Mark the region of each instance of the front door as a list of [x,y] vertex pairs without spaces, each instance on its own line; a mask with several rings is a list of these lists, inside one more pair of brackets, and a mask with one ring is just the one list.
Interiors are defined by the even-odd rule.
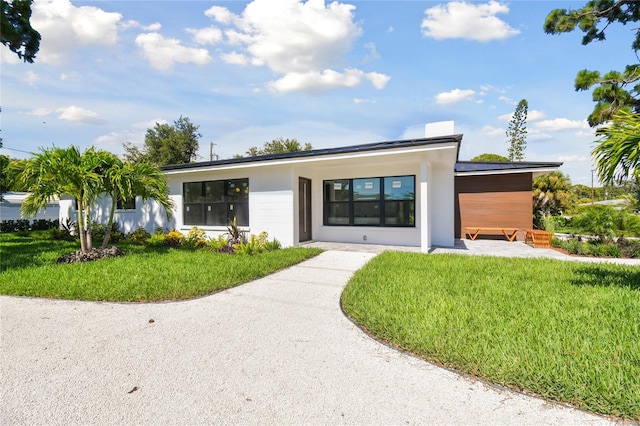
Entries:
[[312,217],[311,214],[311,179],[299,178],[299,242],[308,241],[312,239],[311,230]]

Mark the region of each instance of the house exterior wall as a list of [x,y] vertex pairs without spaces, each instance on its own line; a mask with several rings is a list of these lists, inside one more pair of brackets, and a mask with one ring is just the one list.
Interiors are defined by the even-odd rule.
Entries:
[[18,220],[27,219],[31,221],[42,219],[51,220],[59,219],[59,200],[54,200],[47,205],[46,209],[41,211],[33,217],[27,218],[22,216],[20,212],[23,200],[30,194],[22,192],[8,192],[3,194],[3,199],[0,203],[0,221],[11,220]]
[[[403,175],[416,175],[420,173],[416,163],[410,164],[399,162],[394,164],[391,162],[383,167],[379,167],[369,164],[360,164],[356,165],[347,163],[317,170],[311,173],[312,185],[312,238],[316,241],[355,243],[419,246],[420,244],[418,223],[415,227],[346,226],[328,226],[323,223],[324,206],[323,181],[337,179],[351,179]],[[416,176],[416,188],[418,184],[418,176]],[[418,214],[416,211],[416,223]]]
[[[461,176],[455,176],[455,236],[462,239],[465,235],[465,227],[469,226],[500,227],[513,227],[521,230],[517,238],[523,238],[522,229],[530,229],[533,225],[532,216],[533,212],[531,191],[532,179],[532,173],[510,173],[508,174]],[[503,235],[498,230],[495,235]]]
[[[136,210],[116,210],[114,214],[114,223],[117,223],[120,231],[126,234],[130,233],[141,227],[152,233],[158,228],[172,229],[175,225],[175,221],[173,218],[168,220],[164,210],[159,204],[150,201],[146,202],[142,201],[141,197],[136,197]],[[107,224],[111,209],[111,198],[104,196],[99,198],[92,206],[91,215],[91,220],[96,223]],[[75,203],[73,199],[61,199],[60,206],[59,218],[62,224],[68,219],[77,223],[78,217],[78,211],[74,208]]]
[[[293,228],[294,208],[294,189],[297,185],[292,174],[291,167],[281,166],[280,167],[240,168],[202,172],[181,173],[168,175],[171,198],[176,206],[174,222],[177,230],[185,234],[191,229],[193,225],[185,225],[183,215],[183,183],[191,182],[248,178],[249,182],[249,226],[241,228],[249,234],[258,234],[262,232],[267,232],[270,238],[277,238],[285,247],[295,245]],[[197,225],[210,236],[215,237],[227,232],[226,226],[211,226]]]
[[442,246],[446,247],[454,245],[454,226],[455,224],[453,211],[455,203],[455,182],[454,175],[449,168],[444,167],[432,166],[432,181],[436,183],[431,186],[431,190],[429,206],[432,226],[430,231],[432,245]]

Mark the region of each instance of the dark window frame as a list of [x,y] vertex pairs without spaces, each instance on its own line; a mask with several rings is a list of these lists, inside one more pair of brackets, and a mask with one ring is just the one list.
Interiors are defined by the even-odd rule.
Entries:
[[[249,178],[240,178],[238,179],[213,180],[189,182],[183,182],[183,224],[189,226],[227,227],[236,216],[238,226],[249,227]],[[210,191],[209,198],[206,190],[218,185],[223,184],[223,193]],[[187,185],[196,190],[192,197],[187,196]],[[218,220],[221,212],[225,217],[225,224]],[[186,213],[192,209],[196,209],[190,214]],[[215,223],[207,223],[213,221]]]
[[[404,228],[415,228],[415,202],[416,175],[394,175],[362,178],[340,179],[329,179],[323,181],[323,226],[381,227]],[[410,196],[401,198],[392,197],[387,198],[385,181],[393,179],[404,179],[411,178],[412,191]],[[378,189],[377,198],[357,200],[355,194],[354,181],[363,182],[368,181],[377,181]],[[339,182],[348,184],[348,200],[331,200],[332,185]],[[343,208],[347,205],[348,215],[347,223],[336,223],[336,219],[330,224],[331,212],[335,212],[338,207]],[[388,211],[396,211],[403,214],[405,220],[400,223],[392,223],[387,216]],[[368,207],[374,212],[377,206],[377,215],[360,217],[355,214],[356,210],[362,211]],[[372,221],[375,217],[379,219],[378,223],[357,223],[359,218],[361,222]],[[341,216],[344,220],[347,216]]]
[[124,199],[120,198],[116,201],[116,210],[119,211],[129,211],[136,210],[137,205],[136,204],[136,197],[132,197]]

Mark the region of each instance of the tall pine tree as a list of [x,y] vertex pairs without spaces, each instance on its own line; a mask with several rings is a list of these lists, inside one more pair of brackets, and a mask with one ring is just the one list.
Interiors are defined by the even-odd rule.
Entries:
[[528,110],[528,103],[526,99],[522,99],[518,104],[511,120],[508,126],[506,133],[508,140],[508,155],[509,161],[524,161],[524,151],[526,147],[526,137],[527,131],[526,126],[526,122]]

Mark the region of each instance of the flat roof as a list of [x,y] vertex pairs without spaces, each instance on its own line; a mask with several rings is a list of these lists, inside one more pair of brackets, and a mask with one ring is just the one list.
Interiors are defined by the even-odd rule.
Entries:
[[328,155],[357,153],[391,149],[415,147],[433,145],[451,143],[458,143],[458,152],[463,135],[461,134],[425,138],[389,141],[332,148],[316,149],[305,151],[290,152],[286,153],[234,158],[174,165],[169,165],[160,167],[162,171],[189,169],[234,164],[251,163],[274,160],[291,159],[299,159],[311,157],[316,157]]
[[560,162],[486,162],[464,161],[458,161],[455,166],[455,173],[460,175],[465,174],[478,174],[496,172],[501,172],[505,173],[512,172],[523,172],[532,171],[553,170],[559,168],[564,163]]

